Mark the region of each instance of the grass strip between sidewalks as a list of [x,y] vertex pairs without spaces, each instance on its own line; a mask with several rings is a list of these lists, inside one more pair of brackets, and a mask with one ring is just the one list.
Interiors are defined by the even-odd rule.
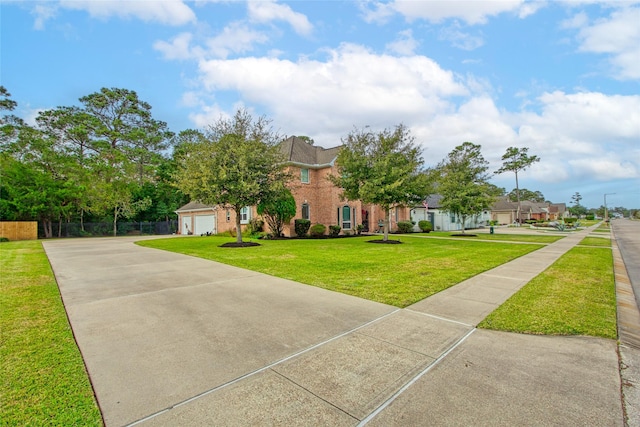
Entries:
[[188,237],[140,241],[139,245],[183,253],[224,263],[399,307],[405,307],[480,273],[540,248],[539,244],[522,244],[476,241],[468,239],[435,239],[394,236],[390,238],[402,240],[403,244],[371,244],[368,240],[380,240],[379,236],[372,237],[314,240],[260,240],[260,246],[247,248],[219,248],[230,239],[213,236],[209,237]]
[[72,334],[55,279],[40,242],[36,241],[0,243],[0,335],[1,382],[0,391],[2,402],[0,409],[0,426],[37,426],[48,425],[71,426],[102,426],[102,420],[83,361]]
[[574,247],[544,272],[535,278],[486,318],[479,326],[483,328],[533,334],[558,335],[585,335],[615,339],[617,337],[615,281],[613,273],[612,251],[599,248]]
[[602,237],[586,237],[578,244],[581,246],[590,246],[607,247],[611,248],[611,240],[608,238]]

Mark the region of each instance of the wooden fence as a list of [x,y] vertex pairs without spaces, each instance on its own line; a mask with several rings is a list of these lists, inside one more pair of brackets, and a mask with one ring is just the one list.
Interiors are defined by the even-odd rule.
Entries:
[[36,240],[38,237],[38,225],[37,221],[10,221],[4,222],[0,221],[0,237],[5,237],[11,241],[22,240]]

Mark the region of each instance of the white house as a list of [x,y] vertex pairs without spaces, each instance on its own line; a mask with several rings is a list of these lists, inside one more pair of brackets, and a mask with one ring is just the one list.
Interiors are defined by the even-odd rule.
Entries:
[[[433,227],[433,231],[453,231],[462,230],[462,225],[456,216],[448,212],[441,209],[440,202],[443,196],[437,195],[427,197],[426,206],[417,206],[411,209],[411,220],[415,222],[414,230],[419,232],[418,222],[422,220],[427,220],[431,222]],[[481,226],[488,225],[491,218],[491,211],[487,209],[477,216],[470,217],[466,219],[465,229],[479,228]]]

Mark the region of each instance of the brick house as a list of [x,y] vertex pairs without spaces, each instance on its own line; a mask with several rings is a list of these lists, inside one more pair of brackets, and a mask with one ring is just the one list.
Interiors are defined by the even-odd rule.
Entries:
[[[289,225],[284,227],[284,235],[295,236],[294,220],[299,218],[311,220],[311,224],[339,225],[344,233],[355,233],[358,225],[363,225],[363,232],[378,230],[378,222],[384,219],[384,211],[378,206],[364,204],[360,201],[351,201],[341,200],[341,189],[332,184],[327,177],[331,174],[337,175],[338,171],[335,163],[341,146],[326,148],[313,145],[302,139],[294,136],[282,141],[280,148],[286,157],[288,171],[293,177],[289,187],[295,199],[297,208],[296,215]],[[176,211],[179,217],[179,233],[186,234],[190,232],[197,235],[209,232],[213,234],[233,230],[235,226],[235,214],[233,210],[227,210],[220,207],[212,207],[195,202],[191,202]],[[392,209],[390,221],[390,230],[396,230],[398,221],[410,220],[409,208],[399,208]],[[244,208],[240,224],[248,224],[251,219],[257,216],[256,206]]]
[[[522,210],[521,217],[523,221],[530,220],[542,220],[546,221],[562,219],[566,217],[566,205],[562,203],[534,202],[526,200],[521,200],[521,206]],[[507,197],[502,197],[496,201],[491,211],[492,220],[496,221],[500,224],[511,224],[516,222],[517,217],[518,203],[509,201]]]

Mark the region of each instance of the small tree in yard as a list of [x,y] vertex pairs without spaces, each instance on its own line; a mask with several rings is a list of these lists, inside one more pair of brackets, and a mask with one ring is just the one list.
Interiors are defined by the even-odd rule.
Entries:
[[263,117],[254,120],[246,110],[238,110],[233,118],[220,120],[208,128],[205,139],[188,145],[179,159],[179,168],[176,177],[176,184],[184,193],[189,194],[191,198],[205,204],[219,205],[236,213],[237,244],[242,245],[241,220],[241,211],[244,207],[256,205],[273,193],[273,188],[281,188],[288,178],[284,170],[284,160],[277,146],[281,138],[270,128],[270,121]]
[[289,223],[296,213],[296,205],[295,200],[291,192],[287,188],[282,188],[280,191],[276,191],[268,195],[258,204],[257,209],[258,214],[263,215],[272,232],[273,236],[278,237],[282,235],[285,224]]
[[404,125],[398,125],[395,129],[374,133],[367,129],[353,131],[343,140],[344,144],[337,158],[339,176],[328,177],[334,184],[343,189],[343,197],[349,200],[359,200],[380,206],[385,211],[384,230],[384,241],[388,241],[390,209],[394,206],[407,206],[424,200],[429,191],[426,176],[422,170],[423,161],[420,156],[420,149],[414,145],[414,139]]
[[465,232],[465,223],[468,218],[479,214],[484,210],[490,208],[495,199],[497,188],[489,183],[487,174],[488,164],[480,152],[481,146],[469,142],[465,142],[453,150],[444,161],[439,164],[436,170],[438,185],[438,192],[442,195],[441,204],[442,209],[455,215],[461,222],[463,235]]

